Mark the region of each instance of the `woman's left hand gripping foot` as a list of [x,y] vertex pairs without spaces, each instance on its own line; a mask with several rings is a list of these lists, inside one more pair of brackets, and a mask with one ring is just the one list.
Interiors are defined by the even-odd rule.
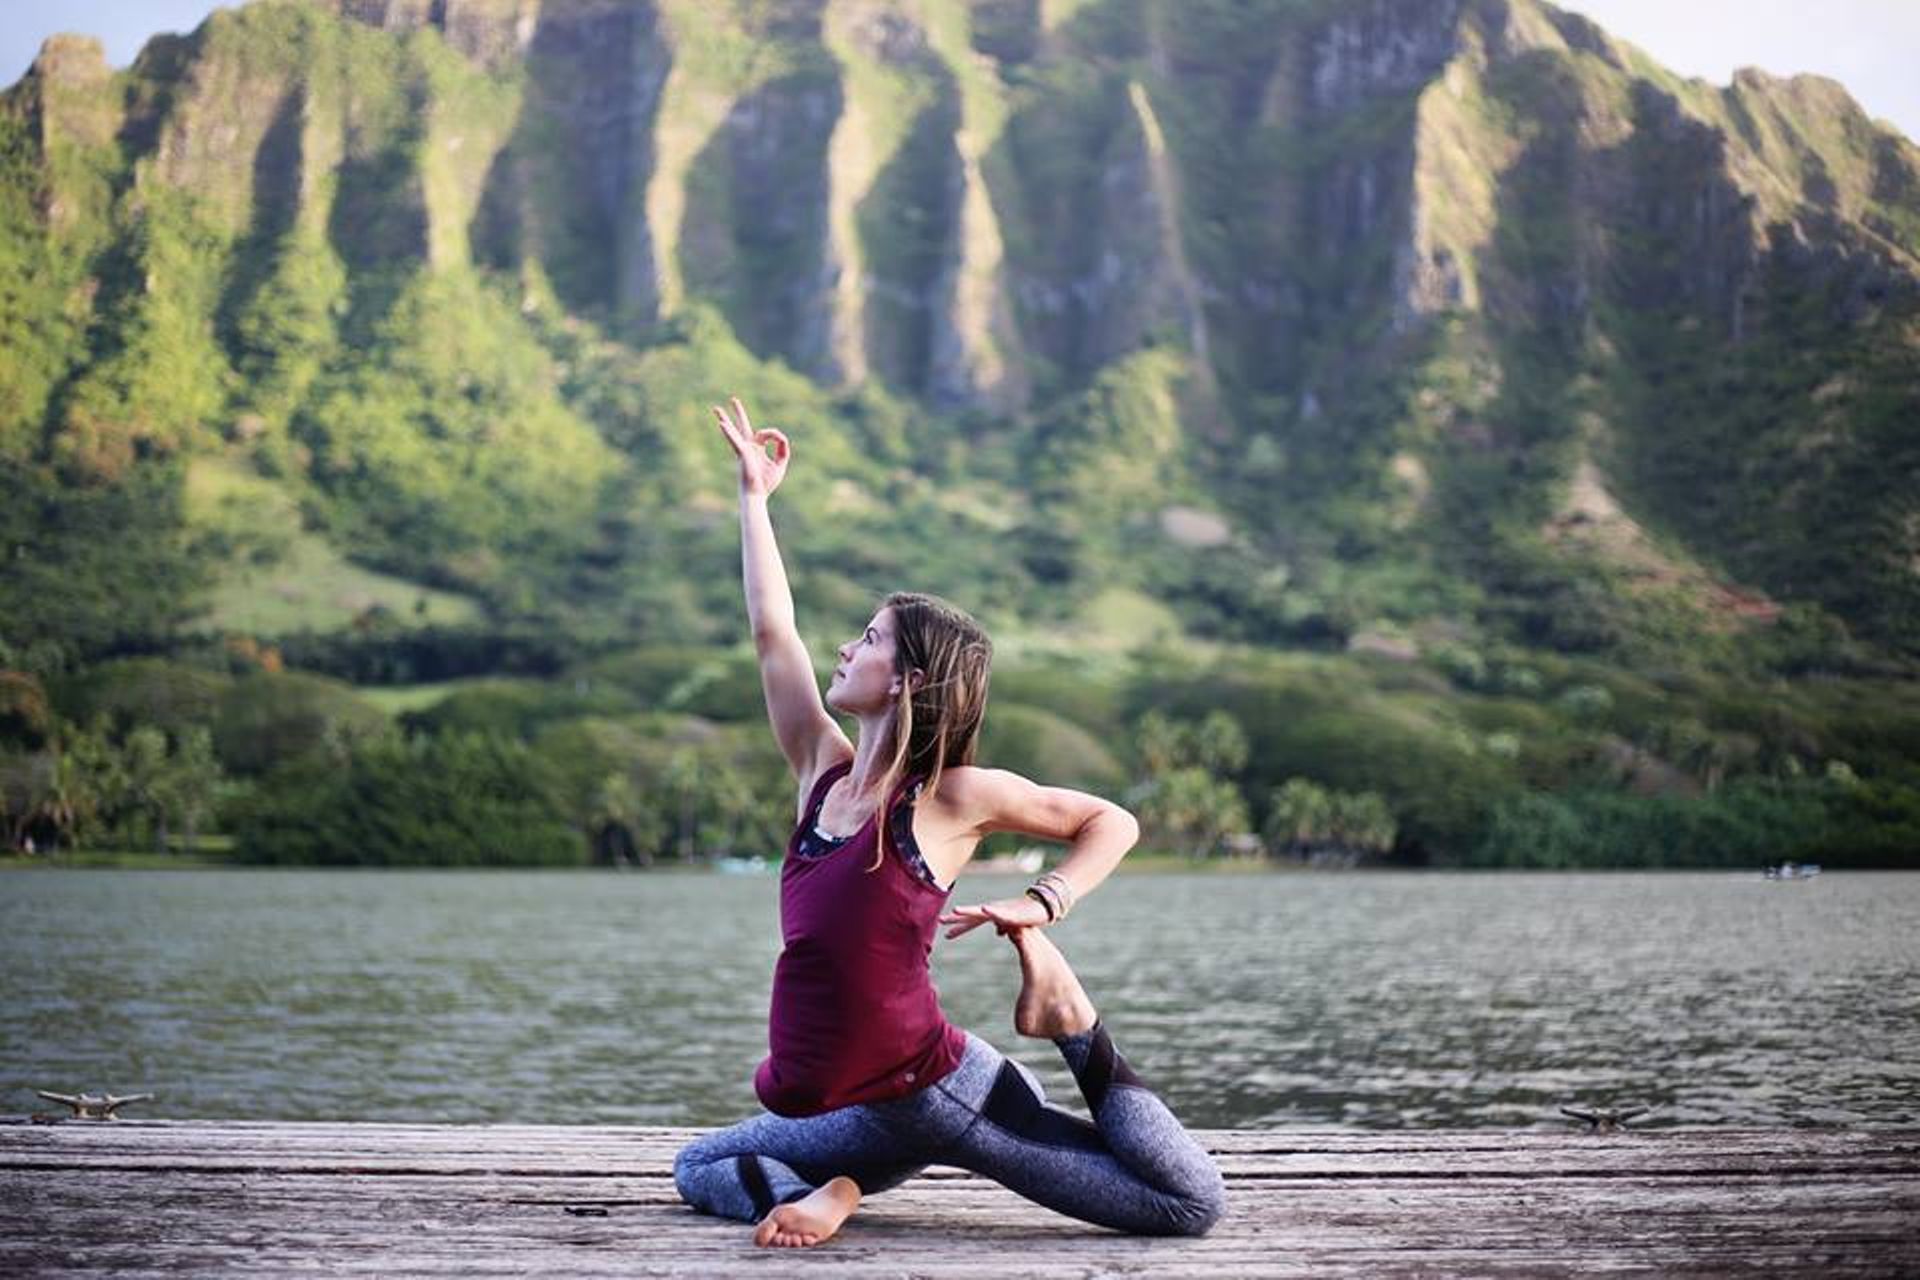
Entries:
[[755,1244],[764,1247],[808,1247],[820,1244],[833,1236],[856,1209],[861,1199],[860,1188],[850,1178],[842,1176],[833,1178],[800,1200],[777,1206],[758,1224],[754,1236]]

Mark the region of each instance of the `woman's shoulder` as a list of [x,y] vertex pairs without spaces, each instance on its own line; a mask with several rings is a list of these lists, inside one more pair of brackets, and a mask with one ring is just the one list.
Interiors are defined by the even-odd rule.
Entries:
[[1118,807],[1100,796],[1074,789],[1040,784],[1010,770],[968,767],[953,769],[941,779],[939,800],[951,822],[983,835],[998,831],[1021,831],[1047,839],[1067,839],[1097,813]]
[[941,773],[937,793],[943,797],[969,795],[992,786],[996,775],[1005,775],[1006,771],[967,764],[947,766]]
[[1006,770],[970,765],[957,765],[943,769],[937,788],[928,798],[952,814],[969,816],[995,811],[1011,789],[1030,784],[1020,775]]

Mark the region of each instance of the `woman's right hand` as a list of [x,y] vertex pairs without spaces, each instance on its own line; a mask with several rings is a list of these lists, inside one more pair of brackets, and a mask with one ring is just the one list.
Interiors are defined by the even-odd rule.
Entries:
[[[772,429],[753,430],[743,402],[737,397],[731,397],[730,407],[712,406],[722,432],[734,450],[739,462],[739,483],[742,496],[768,496],[778,487],[786,474],[791,454],[790,443],[782,432]],[[774,453],[769,458],[765,447],[771,443]]]

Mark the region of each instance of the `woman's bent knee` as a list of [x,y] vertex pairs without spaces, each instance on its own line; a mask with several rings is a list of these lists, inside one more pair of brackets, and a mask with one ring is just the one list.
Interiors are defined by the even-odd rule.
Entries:
[[1214,1227],[1224,1213],[1226,1205],[1224,1183],[1216,1168],[1209,1181],[1176,1197],[1168,1207],[1168,1234],[1181,1236],[1198,1237],[1204,1235]]
[[699,1209],[707,1208],[697,1196],[697,1173],[709,1162],[710,1157],[703,1149],[704,1139],[697,1139],[682,1148],[676,1155],[673,1167],[674,1182],[677,1190],[685,1202]]

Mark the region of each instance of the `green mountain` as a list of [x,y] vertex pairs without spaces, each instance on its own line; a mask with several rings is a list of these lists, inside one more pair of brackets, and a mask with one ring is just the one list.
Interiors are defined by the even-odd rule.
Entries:
[[[795,439],[798,465],[777,510],[809,621],[830,636],[896,585],[947,592],[1018,641],[1093,654],[1142,643],[1376,655],[1441,671],[1457,691],[1497,692],[1499,665],[1643,676],[1701,670],[1757,701],[1782,677],[1889,681],[1910,693],[1920,637],[1920,151],[1823,79],[1741,73],[1727,89],[1678,78],[1582,18],[1526,0],[253,0],[110,71],[92,39],[57,36],[0,102],[0,548],[0,663],[50,671],[228,638],[363,681],[566,668],[624,648],[724,641],[740,634],[730,470],[703,406],[734,392]],[[1780,753],[1819,759],[1834,744],[1770,731]],[[1865,736],[1902,759],[1911,737]]]

